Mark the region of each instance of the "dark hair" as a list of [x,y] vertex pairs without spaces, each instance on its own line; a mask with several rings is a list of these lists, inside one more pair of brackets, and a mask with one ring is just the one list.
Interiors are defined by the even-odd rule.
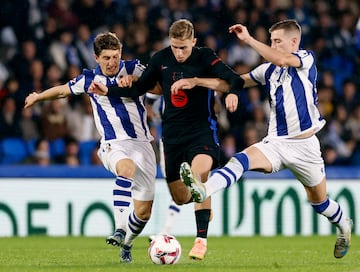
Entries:
[[101,54],[102,50],[110,49],[113,50],[121,49],[122,48],[122,44],[114,33],[109,32],[107,33],[101,33],[96,36],[93,46],[95,55],[99,56]]

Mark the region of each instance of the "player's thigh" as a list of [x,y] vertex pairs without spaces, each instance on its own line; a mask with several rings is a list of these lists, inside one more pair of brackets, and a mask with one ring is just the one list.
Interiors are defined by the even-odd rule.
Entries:
[[212,157],[210,155],[206,154],[197,154],[193,159],[191,163],[191,165],[192,171],[201,177],[201,181],[205,182],[207,180],[209,173],[212,168],[213,162],[214,161]]
[[262,171],[260,172],[270,173],[274,171],[274,169],[280,169],[281,162],[277,158],[277,154],[272,149],[269,144],[265,144],[261,142],[258,143],[247,148],[243,151],[247,154],[249,161],[249,170]]
[[165,170],[167,183],[171,183],[177,180],[180,180],[180,176],[179,172],[181,163],[184,162],[185,158],[184,155],[184,151],[185,147],[183,145],[173,144],[168,144],[164,141],[165,166]]

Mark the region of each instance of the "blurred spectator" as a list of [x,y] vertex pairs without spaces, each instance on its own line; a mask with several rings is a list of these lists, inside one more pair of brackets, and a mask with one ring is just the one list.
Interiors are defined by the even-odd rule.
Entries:
[[30,160],[30,163],[36,164],[42,166],[47,166],[51,164],[50,151],[49,141],[43,138],[39,138],[41,139],[36,140],[35,144],[35,148],[34,153]]
[[245,126],[243,136],[243,145],[241,149],[243,149],[250,146],[250,145],[254,144],[262,139],[260,136],[258,131],[255,126],[251,123],[247,123]]
[[331,119],[332,116],[335,110],[335,106],[336,92],[332,87],[323,86],[319,86],[318,89],[318,104],[319,110],[323,118],[327,120]]
[[360,103],[360,96],[359,89],[356,84],[353,80],[348,79],[343,82],[341,91],[341,95],[340,95],[338,100],[342,102],[345,106],[347,111],[351,112],[356,104]]
[[96,24],[96,29],[103,28],[108,28],[108,29],[115,24],[120,22],[121,23],[126,23],[126,20],[123,15],[123,11],[127,9],[122,7],[120,2],[128,2],[126,1],[102,0],[98,0],[95,4],[95,9],[97,13],[95,18],[92,18],[95,20]]
[[21,86],[24,82],[28,82],[32,80],[30,72],[30,67],[31,63],[37,56],[37,48],[36,43],[32,40],[26,40],[20,43],[20,50],[16,54],[8,63],[9,67],[20,83]]
[[97,140],[101,138],[97,131],[93,117],[92,111],[92,107],[88,96],[80,96],[81,100],[79,104],[75,105],[75,107],[70,109],[65,112],[66,117],[68,126],[71,136],[80,142],[85,141]]
[[67,0],[52,0],[48,2],[47,10],[48,16],[54,18],[56,22],[56,25],[60,28],[65,28],[74,31],[76,30],[79,24],[79,19],[75,13],[71,10],[71,1]]
[[345,126],[350,130],[352,136],[358,144],[359,142],[360,144],[360,103],[359,103],[355,105],[350,113],[350,117],[346,122]]
[[323,132],[319,133],[319,137],[323,146],[329,154],[327,154],[330,163],[339,164],[348,164],[350,158],[354,152],[355,144],[354,138],[352,137],[351,132],[344,124],[348,118],[348,113],[346,109],[343,104],[338,104],[334,110],[334,118],[328,121],[325,127]]
[[96,28],[100,26],[97,17],[100,15],[98,10],[96,10],[96,0],[78,0],[76,1],[72,1],[71,7],[70,10],[72,10],[76,15],[78,19],[79,24],[83,24],[88,26],[92,32],[95,28]]
[[227,63],[231,66],[233,66],[237,63],[244,63],[250,67],[254,67],[256,64],[260,62],[260,58],[256,51],[251,47],[242,41],[239,40],[232,44],[228,47],[228,59]]
[[39,130],[37,123],[37,122],[33,117],[33,108],[22,108],[21,113],[21,117],[19,121],[19,123],[21,130],[22,136],[24,140],[30,140],[37,139],[40,137]]
[[[19,83],[16,77],[14,76],[10,76],[5,82],[3,86],[0,90],[0,107],[1,105],[2,107],[4,98],[8,96],[12,96],[16,101],[20,101],[19,97],[18,96],[19,87]],[[23,104],[23,101],[20,102]]]
[[224,162],[227,162],[237,151],[236,145],[236,141],[235,137],[231,134],[229,133],[224,136],[221,142],[221,148],[224,154],[225,158]]
[[80,165],[79,152],[79,143],[75,138],[71,137],[66,137],[64,138],[65,144],[65,150],[64,154],[61,155],[54,158],[54,162],[58,164],[65,164],[71,166],[76,166]]
[[13,137],[22,137],[20,125],[19,123],[20,119],[20,112],[17,108],[16,102],[14,98],[10,96],[6,96],[3,100],[3,103],[1,107],[0,114],[0,138]]
[[40,118],[40,129],[41,137],[43,137],[50,141],[60,138],[63,138],[69,135],[69,128],[66,120],[66,116],[64,112],[64,103],[66,102],[66,98],[61,100],[56,100],[50,101],[44,105],[45,107],[42,112]]
[[94,38],[90,30],[89,26],[85,24],[81,24],[77,30],[77,34],[75,40],[75,46],[78,52],[79,57],[81,61],[81,65],[82,67],[86,67],[89,69],[95,68],[96,64],[97,64],[94,58],[93,42]]
[[49,47],[50,60],[55,63],[60,69],[63,75],[64,75],[69,65],[73,65],[81,67],[80,57],[79,56],[76,48],[73,44],[74,40],[74,36],[72,32],[68,29],[62,29],[59,33],[58,38],[51,43]]
[[42,89],[44,89],[59,85],[62,83],[62,74],[60,68],[54,63],[50,63],[47,67],[46,71],[45,84],[46,87]]

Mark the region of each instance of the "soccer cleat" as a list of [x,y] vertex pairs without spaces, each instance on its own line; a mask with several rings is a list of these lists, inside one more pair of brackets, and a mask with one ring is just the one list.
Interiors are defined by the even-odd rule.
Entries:
[[116,246],[122,246],[125,238],[126,232],[124,230],[120,229],[116,229],[114,233],[106,238],[106,243],[110,245]]
[[340,233],[338,234],[334,249],[334,257],[336,258],[340,258],[344,257],[347,253],[350,247],[351,243],[351,233],[353,225],[353,221],[351,219],[347,218],[346,220],[348,224],[348,226],[347,230],[342,233]]
[[207,250],[207,246],[206,245],[202,239],[196,238],[192,249],[190,250],[189,254],[189,258],[195,260],[203,260],[205,256]]
[[123,245],[121,250],[120,257],[120,261],[123,263],[132,263],[132,257],[131,252],[132,246]]
[[195,178],[190,166],[187,162],[183,162],[180,167],[180,176],[181,180],[187,187],[190,193],[191,193],[192,199],[195,202],[200,203],[205,201],[207,197],[206,196],[206,191],[205,187],[201,181],[196,178]]

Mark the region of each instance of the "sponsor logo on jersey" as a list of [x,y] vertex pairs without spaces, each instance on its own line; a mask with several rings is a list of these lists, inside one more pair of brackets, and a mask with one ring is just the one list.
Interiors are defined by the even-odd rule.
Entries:
[[180,108],[186,106],[188,102],[188,97],[184,91],[179,89],[177,94],[172,94],[171,97],[171,102],[174,107]]

